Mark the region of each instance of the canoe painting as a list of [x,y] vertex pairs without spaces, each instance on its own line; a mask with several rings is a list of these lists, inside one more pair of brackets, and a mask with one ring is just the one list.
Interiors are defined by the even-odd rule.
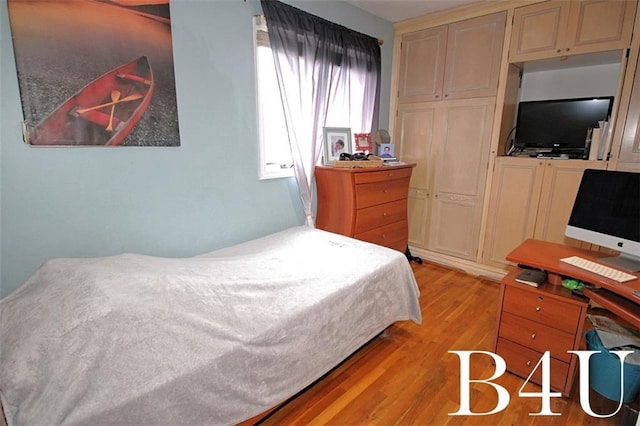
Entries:
[[30,145],[54,145],[61,146],[86,145],[109,146],[120,145],[144,114],[152,98],[154,87],[153,72],[145,55],[136,60],[111,70],[85,86],[38,123],[26,138]]

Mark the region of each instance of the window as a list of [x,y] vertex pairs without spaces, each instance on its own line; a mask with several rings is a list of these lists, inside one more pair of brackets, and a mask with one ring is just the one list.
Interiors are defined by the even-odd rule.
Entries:
[[[260,179],[293,176],[293,163],[287,133],[284,114],[273,57],[270,48],[265,16],[254,16],[254,35],[259,142],[260,148]],[[365,129],[363,123],[370,123],[371,111],[364,111],[363,102],[367,88],[367,78],[363,71],[355,69],[349,70],[337,68],[336,73],[343,74],[341,78],[336,78],[332,84],[337,85],[330,91],[333,95],[330,100],[324,127],[348,127],[354,133],[369,133],[371,128]],[[365,115],[369,115],[365,120]]]
[[260,147],[260,178],[264,179],[293,176],[293,163],[289,145],[284,115],[272,53],[269,43],[266,23],[263,16],[254,16],[254,34],[258,123],[258,135]]

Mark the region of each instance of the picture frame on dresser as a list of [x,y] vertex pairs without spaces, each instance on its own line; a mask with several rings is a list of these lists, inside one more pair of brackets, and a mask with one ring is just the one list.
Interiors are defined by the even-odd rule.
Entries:
[[379,149],[378,156],[382,158],[395,158],[395,151],[394,144],[390,143],[383,143],[385,144],[380,144]]
[[355,148],[354,152],[374,152],[372,140],[371,133],[354,133]]
[[331,127],[324,127],[323,129],[324,165],[332,165],[334,160],[339,159],[341,153],[348,153],[350,154],[354,152],[354,146],[351,134],[351,128]]

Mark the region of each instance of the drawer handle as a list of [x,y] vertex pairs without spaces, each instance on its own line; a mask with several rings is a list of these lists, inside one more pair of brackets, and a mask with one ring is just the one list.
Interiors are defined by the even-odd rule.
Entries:
[[383,212],[382,216],[386,218],[388,216],[386,212]]
[[381,237],[383,240],[387,237],[386,236],[385,234],[382,234]]
[[528,368],[531,364],[531,362],[529,359],[526,363],[526,365]]
[[544,299],[544,297],[543,296],[539,296],[537,297],[538,301],[542,302]]
[[540,305],[539,307],[538,305],[535,309],[536,312],[539,312],[541,309]]
[[534,333],[532,333],[531,338],[533,340],[535,340],[536,336],[536,334]]

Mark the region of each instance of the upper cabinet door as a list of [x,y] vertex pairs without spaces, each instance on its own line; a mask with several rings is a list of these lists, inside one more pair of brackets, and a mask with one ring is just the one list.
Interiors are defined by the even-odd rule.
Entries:
[[398,97],[399,103],[431,101],[441,99],[446,51],[447,26],[441,26],[403,35],[401,50]]
[[443,98],[450,99],[495,96],[497,91],[506,22],[506,12],[494,14],[457,22],[449,25],[448,33],[445,77],[443,91]]
[[640,171],[640,61],[637,62],[630,101],[624,125],[624,130],[622,138],[622,143],[618,160],[617,169],[619,170]]
[[555,56],[564,54],[565,34],[569,17],[569,11],[570,3],[565,1],[552,1],[524,7],[516,8],[514,12],[513,24],[510,48],[510,62],[518,62]]
[[445,99],[474,98],[478,97],[495,96],[497,91],[506,22],[506,11],[494,14],[466,20],[447,25],[409,33],[402,36],[398,85],[398,103],[428,102]]
[[510,62],[519,62],[570,55],[628,48],[630,45],[637,0],[576,0],[572,1],[549,1],[515,9],[510,49]]
[[629,48],[630,44],[637,1],[633,0],[623,1],[582,0],[572,2],[570,11],[567,38],[568,48],[571,54],[576,54]]

